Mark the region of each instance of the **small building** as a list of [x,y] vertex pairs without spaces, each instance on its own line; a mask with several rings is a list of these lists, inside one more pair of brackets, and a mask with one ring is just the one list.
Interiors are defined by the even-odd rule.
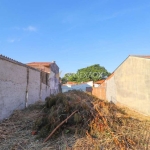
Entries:
[[43,71],[49,73],[50,73],[50,67],[52,63],[53,62],[30,62],[32,63],[27,63],[28,66],[35,68],[41,71]]
[[[50,88],[50,94],[57,94],[60,90],[61,92],[61,88],[59,74],[59,68],[56,63],[57,62],[54,61],[50,62],[35,62],[27,63],[28,66],[35,68],[41,71],[49,74],[48,81],[49,84],[48,85]],[[47,74],[42,74],[42,76],[44,76]]]

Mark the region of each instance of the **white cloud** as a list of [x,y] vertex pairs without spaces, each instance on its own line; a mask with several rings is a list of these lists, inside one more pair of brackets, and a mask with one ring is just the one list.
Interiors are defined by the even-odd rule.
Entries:
[[27,28],[23,28],[23,30],[34,32],[37,31],[37,28],[33,26],[28,26]]
[[8,39],[9,44],[10,43],[14,43],[15,41],[15,39]]
[[13,38],[11,39],[6,40],[10,43],[18,42],[22,39],[17,38],[19,39]]
[[17,27],[17,26],[12,28],[12,29],[17,30],[21,30],[34,32],[38,30],[37,29],[35,26],[31,26],[31,25],[27,27],[24,27],[20,28],[22,27]]

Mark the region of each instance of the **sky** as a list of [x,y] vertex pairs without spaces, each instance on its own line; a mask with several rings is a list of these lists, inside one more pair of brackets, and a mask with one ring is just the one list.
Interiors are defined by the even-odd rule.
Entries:
[[56,61],[63,75],[66,73],[75,73],[77,70],[91,65],[98,64],[105,67],[109,72],[113,72],[129,55],[150,55],[150,0],[143,0],[90,0],[19,0],[0,0],[0,54],[24,63],[35,62],[47,62]]

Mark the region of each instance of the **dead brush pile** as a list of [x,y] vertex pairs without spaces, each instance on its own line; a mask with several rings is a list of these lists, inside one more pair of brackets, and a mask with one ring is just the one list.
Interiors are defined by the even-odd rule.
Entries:
[[38,119],[36,120],[34,125],[33,130],[37,131],[39,137],[46,138],[44,141],[46,142],[49,138],[54,138],[61,134],[62,132],[66,134],[72,133],[73,134],[84,136],[86,135],[88,142],[85,140],[81,142],[81,140],[76,142],[75,147],[81,149],[87,147],[90,149],[123,149],[121,150],[130,149],[138,149],[149,148],[149,132],[150,122],[142,122],[136,119],[129,117],[122,109],[118,108],[115,104],[106,102],[99,99],[83,92],[73,90],[75,91],[70,91],[66,93],[60,93],[55,96],[53,96],[46,98],[46,103],[42,113]]

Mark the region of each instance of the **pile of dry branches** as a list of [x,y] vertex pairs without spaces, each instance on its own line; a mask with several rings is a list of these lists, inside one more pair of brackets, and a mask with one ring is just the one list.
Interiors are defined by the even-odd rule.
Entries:
[[87,139],[81,142],[80,140],[76,142],[75,147],[81,149],[86,145],[90,149],[101,149],[105,148],[110,149],[120,149],[124,150],[126,149],[145,148],[149,148],[149,131],[150,123],[146,122],[144,123],[127,115],[122,109],[118,108],[115,104],[106,102],[98,99],[97,98],[80,91],[72,91],[65,93],[61,93],[57,95],[46,98],[46,104],[40,117],[36,121],[33,128],[38,134],[39,137],[45,138],[44,142],[48,141],[50,138],[54,138],[58,136],[62,132],[66,134],[70,133],[73,134],[84,136],[86,135]]

